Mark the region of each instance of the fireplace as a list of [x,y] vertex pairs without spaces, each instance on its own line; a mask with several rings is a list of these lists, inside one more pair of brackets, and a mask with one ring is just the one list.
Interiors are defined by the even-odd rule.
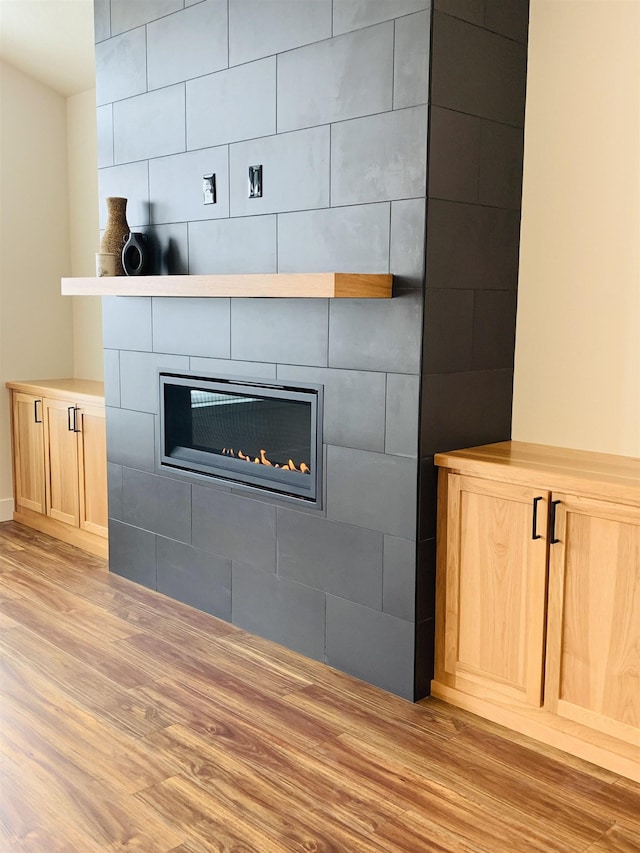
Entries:
[[299,386],[270,384],[239,378],[226,378],[184,374],[160,373],[160,470],[176,471],[199,478],[206,477],[238,488],[271,492],[287,500],[300,501],[321,507],[321,435],[322,387],[315,385]]

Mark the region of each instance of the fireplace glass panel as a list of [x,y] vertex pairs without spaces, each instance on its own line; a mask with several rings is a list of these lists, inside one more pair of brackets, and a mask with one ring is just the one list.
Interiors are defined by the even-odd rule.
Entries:
[[318,431],[318,403],[320,391],[317,387],[296,388],[161,374],[161,465],[230,480],[254,488],[260,488],[317,502],[317,465],[320,445]]

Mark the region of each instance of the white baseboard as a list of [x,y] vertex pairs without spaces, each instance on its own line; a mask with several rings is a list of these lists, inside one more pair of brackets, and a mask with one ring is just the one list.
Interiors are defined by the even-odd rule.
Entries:
[[14,502],[13,498],[8,498],[4,499],[0,499],[0,522],[10,521],[13,517],[14,507]]

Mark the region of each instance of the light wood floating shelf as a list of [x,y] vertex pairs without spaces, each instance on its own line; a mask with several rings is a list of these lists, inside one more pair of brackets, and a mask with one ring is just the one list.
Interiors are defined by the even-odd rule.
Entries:
[[86,277],[62,278],[62,295],[198,297],[355,298],[392,298],[392,274],[310,273],[293,274],[213,275]]

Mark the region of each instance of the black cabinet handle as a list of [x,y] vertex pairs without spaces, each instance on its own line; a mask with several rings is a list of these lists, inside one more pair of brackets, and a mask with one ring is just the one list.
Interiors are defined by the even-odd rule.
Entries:
[[80,431],[78,427],[78,414],[79,408],[78,406],[74,406],[73,425],[73,431],[77,433],[81,432]]
[[555,536],[556,509],[557,505],[561,503],[560,499],[559,500],[551,501],[550,508],[550,544],[555,544],[561,541]]
[[543,538],[537,532],[537,524],[538,504],[543,498],[542,496],[538,496],[533,499],[532,526],[532,539],[534,540]]
[[69,406],[67,410],[68,414],[68,431],[75,431],[73,420],[73,414],[75,410],[75,406]]
[[35,399],[34,402],[34,422],[37,423],[42,423],[42,419],[38,417],[38,403],[39,403],[43,402],[39,399]]

